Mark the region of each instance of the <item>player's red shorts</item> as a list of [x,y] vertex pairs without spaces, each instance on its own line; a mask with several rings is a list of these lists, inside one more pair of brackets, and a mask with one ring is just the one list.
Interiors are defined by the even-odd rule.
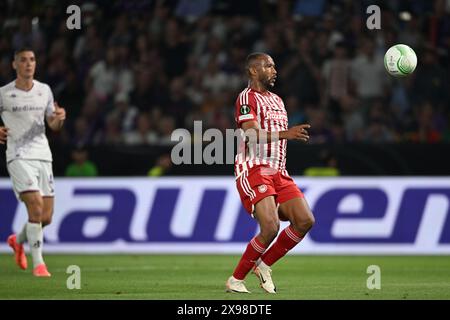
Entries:
[[280,204],[297,197],[304,198],[303,194],[290,176],[283,174],[279,171],[266,166],[256,166],[247,171],[244,171],[236,180],[237,188],[243,205],[249,214],[253,214],[255,206],[258,202],[266,197],[273,195],[277,204]]

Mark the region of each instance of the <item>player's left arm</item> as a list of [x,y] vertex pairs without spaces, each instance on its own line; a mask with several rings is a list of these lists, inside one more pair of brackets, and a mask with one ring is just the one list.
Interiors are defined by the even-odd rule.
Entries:
[[66,118],[66,112],[64,108],[59,106],[57,102],[54,102],[54,110],[52,114],[47,116],[47,122],[50,128],[55,131],[59,131],[62,127]]
[[4,127],[5,126],[0,126],[0,144],[5,144],[7,140],[8,132],[8,128]]
[[66,112],[64,108],[59,106],[57,102],[55,102],[51,88],[47,85],[48,94],[47,97],[48,97],[46,109],[46,119],[49,126],[53,131],[59,131],[62,127],[64,123],[64,121],[66,117]]
[[[0,119],[0,144],[5,144],[7,140],[8,133],[8,129],[7,127],[2,125],[2,121]],[[1,92],[0,93],[0,115],[2,114],[3,108]]]

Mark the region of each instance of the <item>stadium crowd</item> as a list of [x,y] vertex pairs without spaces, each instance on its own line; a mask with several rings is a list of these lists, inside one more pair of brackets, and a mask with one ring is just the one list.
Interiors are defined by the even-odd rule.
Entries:
[[[450,83],[448,79],[450,72],[450,1],[362,1],[303,0],[291,1],[215,1],[211,0],[193,1],[184,0],[164,1],[141,0],[135,1],[78,1],[81,10],[81,30],[68,30],[66,8],[77,1],[17,1],[4,1],[0,5],[0,84],[4,85],[15,78],[10,65],[14,50],[27,46],[35,50],[37,58],[37,79],[50,85],[59,104],[67,109],[68,119],[63,132],[50,138],[69,145],[116,145],[169,144],[172,131],[179,127],[192,129],[194,120],[203,120],[203,128],[234,128],[234,102],[239,92],[245,87],[244,62],[248,53],[263,50],[274,58],[279,73],[274,91],[284,99],[291,124],[308,122],[312,125],[310,143],[359,142],[380,143],[403,142],[429,143],[450,142]],[[391,78],[384,69],[383,55],[390,46],[401,42],[412,47],[418,55],[418,67],[412,76],[400,79]],[[381,30],[369,30],[366,26],[366,7],[378,3],[381,8]]]

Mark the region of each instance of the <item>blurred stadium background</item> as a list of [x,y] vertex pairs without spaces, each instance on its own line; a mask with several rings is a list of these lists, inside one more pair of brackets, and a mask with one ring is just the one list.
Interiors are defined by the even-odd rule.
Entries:
[[[53,152],[57,191],[55,218],[45,232],[49,269],[55,276],[48,282],[39,282],[29,274],[15,269],[6,244],[0,244],[0,298],[76,298],[227,299],[222,286],[247,242],[257,230],[255,223],[243,212],[234,186],[233,165],[171,165],[172,131],[177,128],[193,129],[193,120],[203,120],[203,128],[234,128],[234,101],[246,83],[243,66],[246,55],[254,51],[268,52],[277,63],[278,79],[274,90],[285,100],[291,125],[304,122],[312,124],[310,144],[289,143],[287,165],[313,208],[317,222],[309,237],[273,269],[282,299],[443,299],[450,299],[450,183],[449,172],[450,114],[450,0],[383,1],[309,0],[277,1],[172,0],[100,1],[13,0],[0,2],[0,86],[14,79],[11,62],[14,50],[24,46],[34,47],[37,58],[37,79],[50,85],[58,102],[69,112],[65,127],[59,134],[47,131]],[[7,174],[4,151],[0,149],[0,237],[1,243],[26,220],[26,210],[15,200]],[[411,46],[418,54],[418,67],[411,77],[396,79],[388,76],[383,67],[383,55],[390,46],[399,42]],[[80,265],[83,275],[83,290],[76,292],[65,289],[67,265]],[[372,264],[380,265],[383,277],[382,291],[366,289],[366,267]],[[375,4],[381,7],[381,30],[366,29],[366,7]],[[66,8],[73,3],[81,8],[81,30],[68,30]],[[270,298],[257,293],[253,299]],[[89,255],[60,255],[67,253],[81,253]]]

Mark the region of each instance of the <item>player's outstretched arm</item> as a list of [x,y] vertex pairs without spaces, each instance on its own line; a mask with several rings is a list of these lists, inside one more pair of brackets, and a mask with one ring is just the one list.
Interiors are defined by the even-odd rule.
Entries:
[[8,132],[8,128],[1,126],[0,127],[0,144],[5,144],[7,139]]
[[309,140],[309,134],[307,130],[311,127],[309,124],[300,124],[302,125],[297,125],[290,128],[286,131],[280,131],[279,133],[280,139],[296,140],[300,140],[306,142]]
[[299,140],[307,142],[309,139],[309,135],[307,131],[311,126],[308,124],[303,124],[292,127],[285,131],[279,131],[269,132],[265,130],[261,129],[256,121],[248,121],[242,124],[242,129],[244,130],[247,137],[250,141],[256,141],[259,143],[263,142],[268,143],[279,140],[283,139],[294,140]]
[[278,132],[269,132],[265,130],[260,128],[258,122],[254,121],[249,121],[242,123],[242,124],[241,128],[244,130],[247,140],[251,142],[264,143],[270,143],[270,142],[279,140],[279,136]]
[[55,102],[54,104],[55,106],[55,110],[51,116],[47,117],[47,121],[50,128],[55,131],[58,131],[62,128],[64,121],[66,117],[66,113],[65,109],[61,107]]

